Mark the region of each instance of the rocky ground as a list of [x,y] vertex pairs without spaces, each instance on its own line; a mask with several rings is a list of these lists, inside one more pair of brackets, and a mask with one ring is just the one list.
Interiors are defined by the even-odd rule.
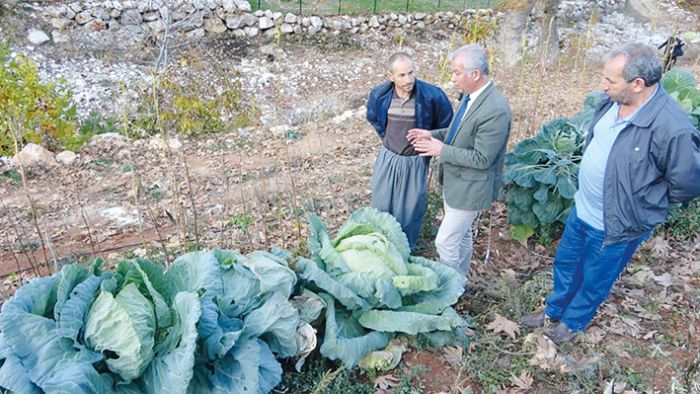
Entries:
[[[453,99],[456,92],[447,82],[445,54],[463,38],[447,31],[427,31],[415,34],[319,35],[310,38],[246,41],[221,34],[173,50],[164,75],[173,84],[197,83],[215,90],[222,74],[239,87],[241,100],[254,104],[260,123],[228,132],[192,137],[170,134],[131,140],[118,133],[99,135],[82,148],[74,159],[49,156],[28,170],[25,182],[16,167],[0,176],[0,269],[4,296],[36,273],[46,274],[65,261],[98,254],[113,262],[123,257],[150,256],[169,258],[193,247],[228,247],[247,251],[276,245],[303,255],[307,213],[318,212],[331,227],[339,226],[354,209],[369,203],[369,182],[379,141],[364,118],[364,103],[370,88],[384,79],[384,59],[400,48],[415,54],[419,77],[443,86]],[[474,339],[469,348],[411,352],[402,367],[427,366],[413,377],[425,392],[454,392],[471,387],[477,392],[601,392],[613,379],[617,382],[612,392],[668,392],[673,387],[690,388],[697,379],[697,338],[700,267],[697,239],[678,242],[659,235],[645,244],[589,331],[576,344],[555,348],[538,330],[530,334],[514,322],[540,305],[551,282],[551,248],[527,248],[510,239],[504,207],[498,205],[479,222],[476,259],[468,291],[458,307],[474,322]],[[675,27],[661,23],[641,23],[619,13],[610,13],[597,24],[565,30],[561,61],[545,67],[531,61],[513,70],[502,70],[496,56],[493,79],[509,99],[514,112],[513,142],[533,134],[539,125],[561,115],[570,116],[578,110],[586,93],[597,88],[600,50],[625,40],[662,41]],[[32,21],[3,21],[2,32],[13,39],[13,50],[31,55],[45,79],[65,79],[83,116],[94,110],[109,116],[138,112],[138,104],[146,99],[158,48],[148,47],[139,53],[69,51],[47,45],[29,48],[23,39]],[[425,232],[426,255],[432,256],[431,237],[441,213],[433,202]],[[679,64],[700,77],[698,51],[691,49]]]

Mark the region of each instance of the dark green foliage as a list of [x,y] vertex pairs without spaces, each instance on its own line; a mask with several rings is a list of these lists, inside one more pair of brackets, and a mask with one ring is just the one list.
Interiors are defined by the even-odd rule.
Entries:
[[685,204],[677,204],[672,206],[668,221],[659,227],[659,230],[674,238],[684,240],[689,239],[698,234],[698,229],[700,229],[700,199],[697,198]]
[[570,119],[555,119],[542,127],[535,137],[521,141],[511,153],[507,154],[505,163],[507,167],[504,176],[508,189],[506,198],[509,212],[509,223],[514,226],[512,234],[514,238],[523,241],[535,234],[538,239],[548,239],[551,233],[558,227],[557,223],[563,223],[573,203],[573,198],[577,188],[577,177],[585,135],[590,125],[595,107],[600,98],[599,94],[591,94],[585,101],[584,110]]

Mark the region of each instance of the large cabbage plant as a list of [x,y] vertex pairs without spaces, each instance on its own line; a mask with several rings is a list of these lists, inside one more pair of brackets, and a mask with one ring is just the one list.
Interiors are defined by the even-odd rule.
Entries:
[[315,215],[310,216],[310,235],[308,243],[312,259],[301,258],[294,267],[307,288],[317,291],[326,302],[325,331],[320,353],[328,358],[342,361],[349,369],[374,351],[386,347],[391,339],[399,335],[414,337],[420,336],[434,346],[465,340],[465,320],[450,306],[456,303],[464,290],[466,278],[452,268],[424,258],[411,256],[408,241],[395,217],[372,208],[361,208],[353,213],[345,224],[340,227],[335,238],[331,239],[323,222]]
[[190,253],[177,258],[166,271],[161,265],[145,260],[124,261],[112,272],[105,272],[98,263],[88,269],[76,264],[66,266],[53,276],[35,279],[20,288],[11,300],[5,303],[0,314],[0,387],[18,393],[267,393],[281,381],[282,368],[275,357],[291,357],[300,351],[298,344],[316,342],[305,337],[315,334],[289,301],[297,276],[287,267],[285,256],[259,251],[245,256],[233,251],[216,250]]

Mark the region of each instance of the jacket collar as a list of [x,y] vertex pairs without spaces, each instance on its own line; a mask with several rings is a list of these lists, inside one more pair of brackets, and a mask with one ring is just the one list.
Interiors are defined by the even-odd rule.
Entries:
[[[669,96],[660,83],[658,83],[658,89],[644,106],[643,110],[637,113],[629,123],[640,128],[648,128],[662,110]],[[606,96],[602,103],[600,104],[598,113],[591,125],[591,130],[613,103],[609,96]]]

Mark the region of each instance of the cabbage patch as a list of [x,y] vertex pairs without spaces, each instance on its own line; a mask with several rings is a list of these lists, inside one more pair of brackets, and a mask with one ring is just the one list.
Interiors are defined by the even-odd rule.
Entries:
[[64,392],[98,393],[267,393],[280,382],[282,370],[277,358],[309,353],[316,341],[309,340],[310,327],[290,301],[297,276],[287,265],[288,254],[259,251],[246,255],[233,251],[216,250],[189,253],[179,257],[166,270],[161,265],[145,260],[123,261],[113,272],[104,272],[99,262],[88,269],[76,264],[66,266],[52,277],[38,278],[21,287],[0,311],[0,388],[19,393]]
[[463,293],[467,279],[452,268],[424,258],[411,256],[408,241],[395,217],[372,208],[361,208],[353,213],[345,224],[340,227],[335,238],[331,239],[324,224],[317,216],[310,216],[310,237],[308,243],[311,259],[302,258],[295,264],[295,269],[307,288],[316,291],[326,301],[325,332],[320,351],[325,357],[341,361],[350,369],[372,352],[386,347],[395,336],[418,336],[434,345],[441,345],[465,340],[465,321],[452,307]]

